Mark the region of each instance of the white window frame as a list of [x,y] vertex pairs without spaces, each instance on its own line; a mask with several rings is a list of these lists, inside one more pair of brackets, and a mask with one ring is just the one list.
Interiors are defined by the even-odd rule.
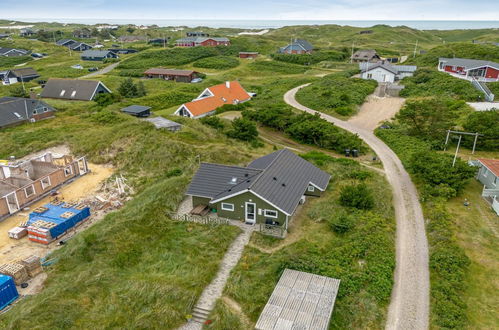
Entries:
[[[51,186],[51,183],[50,176],[49,176],[42,178],[40,181],[41,185],[43,190],[47,189],[46,188]],[[48,180],[48,184],[46,185],[44,184],[44,180],[46,179]]]
[[314,192],[315,191],[315,187],[311,185],[309,185],[307,189],[308,192]]
[[[28,198],[36,194],[36,191],[34,185],[31,185],[26,187],[25,186],[24,191],[26,198]],[[30,188],[31,188],[33,192],[30,194],[28,194],[27,189]]]
[[495,186],[497,186],[498,179],[499,177],[496,176],[494,179],[495,180],[491,183]]
[[372,73],[367,73],[367,79],[372,79]]
[[[66,166],[64,169],[64,173],[65,177],[67,177],[73,174],[73,167],[70,165]],[[68,170],[69,168],[69,173],[66,172],[66,170]]]
[[225,211],[234,211],[234,204],[228,203],[221,203],[221,209]]
[[[265,209],[264,212],[264,216],[270,218],[278,218],[278,211],[276,210],[269,210]],[[275,213],[275,215],[271,215],[267,213],[270,212]]]

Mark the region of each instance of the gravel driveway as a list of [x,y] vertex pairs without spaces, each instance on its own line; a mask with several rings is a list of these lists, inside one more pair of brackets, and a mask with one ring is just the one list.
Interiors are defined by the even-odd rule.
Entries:
[[295,95],[298,90],[308,85],[308,84],[294,88],[284,95],[285,102],[299,110],[308,112],[313,114],[318,113],[326,120],[344,129],[357,134],[374,150],[383,163],[387,179],[392,187],[397,228],[396,233],[396,264],[391,301],[388,312],[386,329],[427,329],[429,321],[429,282],[428,245],[425,231],[424,218],[416,189],[400,160],[388,146],[374,135],[371,129],[362,128],[351,122],[346,122],[303,106],[296,101]]
[[90,78],[98,75],[102,75],[108,73],[118,66],[120,62],[116,62],[109,65],[100,70],[96,71],[81,77],[79,78]]

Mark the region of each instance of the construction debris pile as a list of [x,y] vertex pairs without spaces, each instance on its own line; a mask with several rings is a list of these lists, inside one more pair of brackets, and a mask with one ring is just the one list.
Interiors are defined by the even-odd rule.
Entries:
[[29,240],[37,243],[48,244],[71,229],[79,224],[90,216],[90,208],[83,204],[70,203],[57,200],[36,209],[30,213],[27,223],[27,228]]
[[6,275],[12,277],[16,285],[20,285],[25,282],[41,273],[43,270],[41,265],[40,258],[34,256],[30,256],[26,258],[16,262],[8,263],[0,265],[0,274]]

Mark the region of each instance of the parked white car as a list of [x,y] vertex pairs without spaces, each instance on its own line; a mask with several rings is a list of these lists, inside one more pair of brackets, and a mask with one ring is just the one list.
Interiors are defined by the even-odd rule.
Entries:
[[72,66],[71,67],[71,68],[76,69],[83,69],[83,66],[79,64],[77,64]]
[[204,79],[200,78],[196,78],[192,80],[191,79],[191,83],[198,83],[202,81]]

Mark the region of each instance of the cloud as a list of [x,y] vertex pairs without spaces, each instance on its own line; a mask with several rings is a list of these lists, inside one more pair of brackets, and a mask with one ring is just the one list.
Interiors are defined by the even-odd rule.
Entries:
[[247,1],[221,0],[208,2],[200,0],[181,1],[175,0],[85,0],[81,1],[65,0],[50,0],[45,2],[37,0],[0,0],[2,4],[1,16],[13,18],[47,18],[51,19],[62,18],[127,19],[251,19],[328,20],[482,20],[496,20],[499,16],[499,1],[495,0],[436,0],[432,1],[426,0],[388,0],[384,2],[373,0],[297,0],[279,1],[259,0]]

